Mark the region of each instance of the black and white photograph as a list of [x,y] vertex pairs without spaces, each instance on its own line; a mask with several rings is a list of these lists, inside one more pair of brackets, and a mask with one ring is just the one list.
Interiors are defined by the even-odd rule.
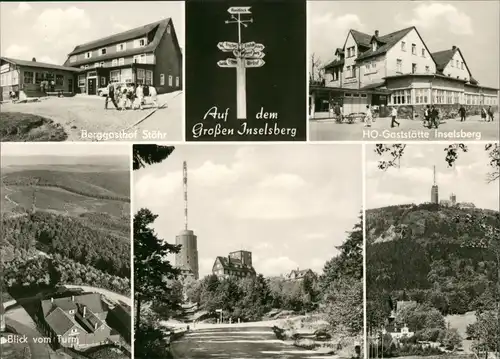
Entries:
[[1,146],[1,204],[0,273],[0,351],[2,359],[32,358],[37,359],[97,358],[131,359],[132,316],[131,311],[131,258],[130,183],[130,146],[102,144],[3,144]]
[[500,44],[500,3],[496,1],[441,1],[435,2],[393,1],[313,1],[308,3],[309,87],[309,139],[313,141],[476,141],[481,140],[498,141],[500,128],[498,119]]
[[192,359],[221,358],[351,359],[364,357],[363,314],[362,146],[358,145],[265,144],[255,145],[194,144],[175,146],[140,144],[133,147],[134,274],[135,328],[135,358],[188,358]]
[[500,281],[499,144],[389,144],[366,145],[366,261],[367,335],[369,358],[464,358],[499,358],[500,322]]
[[100,2],[1,2],[1,36],[0,79],[1,122],[0,138],[1,142],[70,141],[183,141],[184,96],[183,88],[184,2],[180,1]]
[[246,2],[224,1],[211,2],[201,1],[186,1],[186,45],[188,49],[186,60],[186,113],[185,132],[187,141],[306,141],[307,110],[306,106],[307,78],[306,51],[306,2],[276,0],[268,1],[250,0]]

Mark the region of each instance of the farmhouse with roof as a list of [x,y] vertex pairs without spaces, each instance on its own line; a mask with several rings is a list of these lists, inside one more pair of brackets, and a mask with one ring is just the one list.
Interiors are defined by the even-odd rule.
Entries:
[[315,118],[324,117],[328,112],[331,105],[335,103],[342,105],[344,114],[365,112],[366,105],[379,106],[382,110],[389,106],[405,107],[405,111],[411,115],[422,112],[424,106],[432,104],[444,108],[456,107],[463,104],[476,111],[482,106],[498,106],[498,89],[482,86],[474,79],[470,70],[460,49],[455,46],[443,51],[431,52],[415,27],[410,27],[382,36],[377,29],[372,36],[356,30],[350,30],[342,48],[335,49],[335,59],[324,67],[325,78],[322,83],[310,83],[310,117]]
[[299,281],[304,279],[307,277],[311,278],[315,276],[315,273],[310,269],[305,269],[301,270],[298,268],[295,270],[293,270],[289,273],[285,275],[285,280],[290,281]]
[[78,349],[106,344],[119,341],[120,337],[118,333],[114,333],[106,321],[108,314],[109,308],[101,299],[101,294],[92,293],[83,295],[44,300],[41,303],[41,326],[46,335],[51,338],[51,343],[66,347],[70,347]]
[[[2,99],[7,99],[11,91],[18,93],[20,98],[27,97],[39,97],[44,95],[48,92],[61,93],[68,95],[79,93],[94,95],[98,94],[98,89],[106,86],[111,82],[117,82],[154,85],[159,93],[166,93],[182,89],[182,54],[171,17],[159,21],[87,43],[78,45],[68,54],[68,58],[62,66],[38,62],[34,59],[30,61],[1,57],[0,69],[1,89]],[[49,84],[48,91],[44,90],[42,85],[45,81]]]
[[256,272],[252,264],[252,253],[248,251],[240,250],[239,251],[231,252],[227,257],[219,256],[216,259],[213,266],[212,271],[213,274],[220,278],[226,278],[230,277],[237,278],[253,277],[256,276]]

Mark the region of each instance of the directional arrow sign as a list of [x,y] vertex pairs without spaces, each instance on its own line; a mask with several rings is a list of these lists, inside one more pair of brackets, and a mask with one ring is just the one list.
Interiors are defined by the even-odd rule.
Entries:
[[263,51],[265,47],[263,44],[261,44],[257,43],[253,48],[253,50],[257,52],[258,51]]
[[238,43],[231,42],[227,42],[227,41],[225,42],[219,42],[217,45],[217,46],[220,50],[228,52],[233,51],[238,49]]
[[256,67],[262,67],[265,63],[263,60],[259,59],[245,59],[245,67],[249,68]]
[[255,46],[256,45],[255,42],[247,42],[249,43],[245,43],[241,44],[241,48],[246,50],[247,49],[253,49]]
[[250,59],[260,59],[264,58],[265,54],[262,52],[255,52],[255,50],[251,56],[245,56],[245,58]]
[[229,13],[232,14],[251,14],[250,9],[252,7],[230,7],[228,10]]
[[240,57],[241,55],[241,51],[239,50],[235,50],[234,49],[233,54],[235,57]]
[[250,49],[245,49],[242,53],[241,55],[244,57],[249,57],[253,56],[254,52],[254,50]]
[[[220,67],[236,67],[237,63],[235,59],[229,59],[225,60],[221,60],[217,62],[217,65]],[[234,60],[234,62],[230,61],[228,60]]]

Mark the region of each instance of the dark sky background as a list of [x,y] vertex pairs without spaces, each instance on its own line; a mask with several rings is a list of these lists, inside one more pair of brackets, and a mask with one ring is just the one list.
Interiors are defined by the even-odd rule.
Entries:
[[[187,1],[186,6],[186,140],[219,141],[306,141],[306,3],[293,1],[255,1],[233,1],[209,2]],[[242,27],[242,42],[253,41],[265,45],[264,67],[247,69],[246,79],[247,101],[247,120],[249,127],[264,127],[265,121],[274,126],[274,121],[256,120],[255,115],[263,107],[265,112],[278,112],[278,123],[279,128],[290,127],[298,128],[296,136],[241,136],[236,134],[242,121],[236,119],[236,70],[232,68],[221,68],[217,66],[217,61],[233,57],[233,53],[225,53],[217,48],[218,42],[226,41],[237,42],[238,37],[237,24],[224,24],[231,17],[227,10],[230,6],[250,6],[254,23],[250,23],[246,28]],[[203,122],[205,128],[214,127],[217,123],[212,117],[202,120],[205,114],[212,106],[217,106],[220,113],[230,108],[228,122],[221,124],[226,128],[235,128],[235,136],[205,137],[193,139],[192,128],[194,124]],[[245,15],[245,19],[251,15]]]

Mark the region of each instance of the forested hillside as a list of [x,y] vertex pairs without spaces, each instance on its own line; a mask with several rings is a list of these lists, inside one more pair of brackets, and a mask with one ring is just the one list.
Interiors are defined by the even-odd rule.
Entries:
[[434,204],[421,205],[392,206],[367,211],[366,221],[367,243],[366,255],[367,269],[367,292],[369,300],[382,302],[389,300],[412,300],[435,307],[443,314],[459,314],[482,308],[491,308],[494,298],[497,268],[495,252],[485,240],[487,236],[486,230],[479,226],[471,227],[462,219],[478,215],[487,226],[500,226],[499,212],[477,209],[460,209],[453,207],[445,207]]
[[3,178],[3,183],[8,186],[18,185],[21,186],[30,186],[34,185],[41,186],[51,186],[56,187],[78,194],[95,198],[119,200],[130,202],[130,174],[126,171],[122,171],[108,172],[104,171],[100,172],[79,172],[57,171],[32,169],[34,170],[23,170],[7,174]]

